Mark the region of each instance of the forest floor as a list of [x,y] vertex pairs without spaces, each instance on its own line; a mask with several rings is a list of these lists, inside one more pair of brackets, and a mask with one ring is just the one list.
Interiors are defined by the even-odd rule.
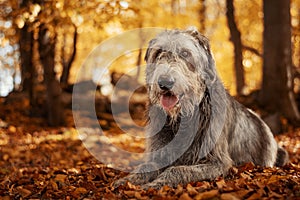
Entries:
[[[42,118],[34,118],[28,117],[28,102],[24,99],[5,103],[3,98],[0,102],[0,199],[122,199],[179,199],[183,200],[196,199],[300,199],[300,129],[290,129],[275,138],[290,154],[290,163],[281,168],[262,168],[249,163],[242,166],[232,168],[228,176],[224,178],[218,178],[210,182],[206,181],[191,183],[187,185],[178,185],[175,189],[166,186],[158,190],[150,189],[145,191],[129,183],[118,188],[113,188],[111,183],[128,173],[116,170],[98,160],[87,150],[74,126],[71,109],[67,111],[68,116],[67,121],[68,126],[55,128],[47,127]],[[114,142],[117,146],[137,152],[142,152],[144,148],[144,140],[138,139],[132,142],[112,123],[106,122],[107,118],[103,118],[99,122],[107,125],[105,134],[115,136]],[[123,159],[121,157],[112,159]]]

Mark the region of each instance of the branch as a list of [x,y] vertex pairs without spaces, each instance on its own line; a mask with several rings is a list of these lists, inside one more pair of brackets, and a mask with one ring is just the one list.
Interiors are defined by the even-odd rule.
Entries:
[[256,49],[252,47],[243,45],[242,47],[244,51],[245,50],[246,50],[251,52],[260,57],[263,57],[263,55]]

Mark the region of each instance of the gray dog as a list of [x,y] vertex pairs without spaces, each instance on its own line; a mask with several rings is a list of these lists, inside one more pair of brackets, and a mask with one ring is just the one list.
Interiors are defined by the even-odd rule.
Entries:
[[230,167],[248,162],[252,162],[257,165],[271,167],[275,165],[282,166],[288,162],[288,153],[277,144],[268,126],[253,112],[236,101],[227,93],[216,72],[215,65],[210,49],[208,40],[195,29],[191,28],[183,31],[177,30],[165,31],[150,41],[145,58],[147,62],[146,77],[149,97],[147,141],[146,162],[138,167],[135,171],[128,176],[115,182],[114,186],[116,187],[128,181],[145,189],[152,187],[157,189],[164,185],[174,186],[205,180],[211,180],[221,175],[225,176]]

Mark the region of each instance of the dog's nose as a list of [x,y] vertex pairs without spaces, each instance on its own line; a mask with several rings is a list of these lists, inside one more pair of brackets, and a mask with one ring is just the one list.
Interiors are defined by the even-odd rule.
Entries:
[[164,75],[161,75],[158,79],[158,84],[160,88],[160,89],[164,90],[168,90],[172,89],[172,88],[174,85],[175,81],[173,77]]

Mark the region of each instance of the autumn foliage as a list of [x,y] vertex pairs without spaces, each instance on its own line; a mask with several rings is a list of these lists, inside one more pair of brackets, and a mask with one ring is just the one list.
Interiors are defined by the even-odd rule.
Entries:
[[[104,1],[88,0],[82,1],[60,0],[5,0],[0,3],[0,199],[176,199],[186,200],[193,199],[300,199],[300,137],[299,120],[291,121],[299,116],[300,98],[300,0],[248,1],[219,0],[215,1],[203,0],[198,1],[186,0],[124,0]],[[74,123],[72,108],[72,90],[78,74],[90,52],[98,45],[131,29],[153,27],[182,29],[193,25],[209,38],[219,74],[226,88],[231,94],[236,95],[238,100],[257,111],[281,135],[276,135],[276,140],[289,152],[290,162],[282,168],[263,168],[249,163],[231,168],[228,176],[211,181],[204,181],[180,185],[175,188],[165,186],[159,190],[150,189],[146,191],[130,183],[116,188],[112,188],[112,182],[128,174],[102,162],[90,153],[82,141]],[[121,130],[111,113],[111,99],[101,89],[102,85],[91,81],[91,75],[86,70],[78,84],[92,85],[97,91],[85,91],[84,96],[95,92],[97,121],[116,147],[135,152],[143,152],[145,148],[144,138],[132,138]],[[120,75],[132,69],[145,64],[143,58],[147,41],[141,36],[140,48],[119,57],[108,67],[109,84],[115,85]],[[140,96],[131,96],[133,103],[129,108],[131,116],[136,124],[145,125],[144,113],[147,99],[145,88],[139,88]],[[143,69],[138,68],[138,73],[127,77],[124,88],[144,83]],[[135,129],[129,119],[120,115],[122,123],[131,131],[140,136],[144,134],[140,129]],[[96,147],[103,142],[102,138],[93,135],[90,139],[92,145]],[[93,68],[96,62],[102,67],[98,56],[85,66]],[[105,49],[104,57],[108,57],[119,45]],[[121,155],[112,158],[125,165],[129,162]],[[130,40],[126,38],[119,42],[121,46]],[[273,7],[274,2],[284,6]],[[101,152],[109,158],[110,152]],[[286,98],[294,97],[291,104]],[[287,104],[282,104],[283,98]]]
[[[106,166],[91,155],[78,138],[77,130],[70,126],[58,128],[52,128],[45,126],[45,122],[38,118],[30,118],[26,116],[26,101],[14,101],[0,109],[0,115],[6,122],[0,120],[0,140],[1,144],[0,163],[0,195],[4,200],[13,198],[24,199],[126,199],[130,198],[137,199],[213,199],[259,199],[263,198],[270,199],[296,199],[300,197],[300,148],[300,130],[291,129],[276,138],[288,151],[290,155],[290,163],[282,168],[264,168],[248,163],[242,166],[231,168],[227,177],[217,179],[211,182],[205,181],[193,183],[186,185],[178,185],[175,189],[165,186],[159,190],[150,189],[145,191],[129,183],[118,188],[111,187],[112,182],[127,174]],[[128,148],[128,143],[124,143],[124,137],[117,137],[124,134],[111,122],[108,113],[105,118],[100,119],[102,124],[106,123],[113,125],[104,132],[120,139],[115,139],[115,144],[124,148]],[[130,150],[138,152],[144,149],[144,141],[135,141]],[[68,122],[72,125],[72,115],[69,111]],[[122,159],[122,155],[114,159]],[[126,162],[125,159],[119,162]]]

